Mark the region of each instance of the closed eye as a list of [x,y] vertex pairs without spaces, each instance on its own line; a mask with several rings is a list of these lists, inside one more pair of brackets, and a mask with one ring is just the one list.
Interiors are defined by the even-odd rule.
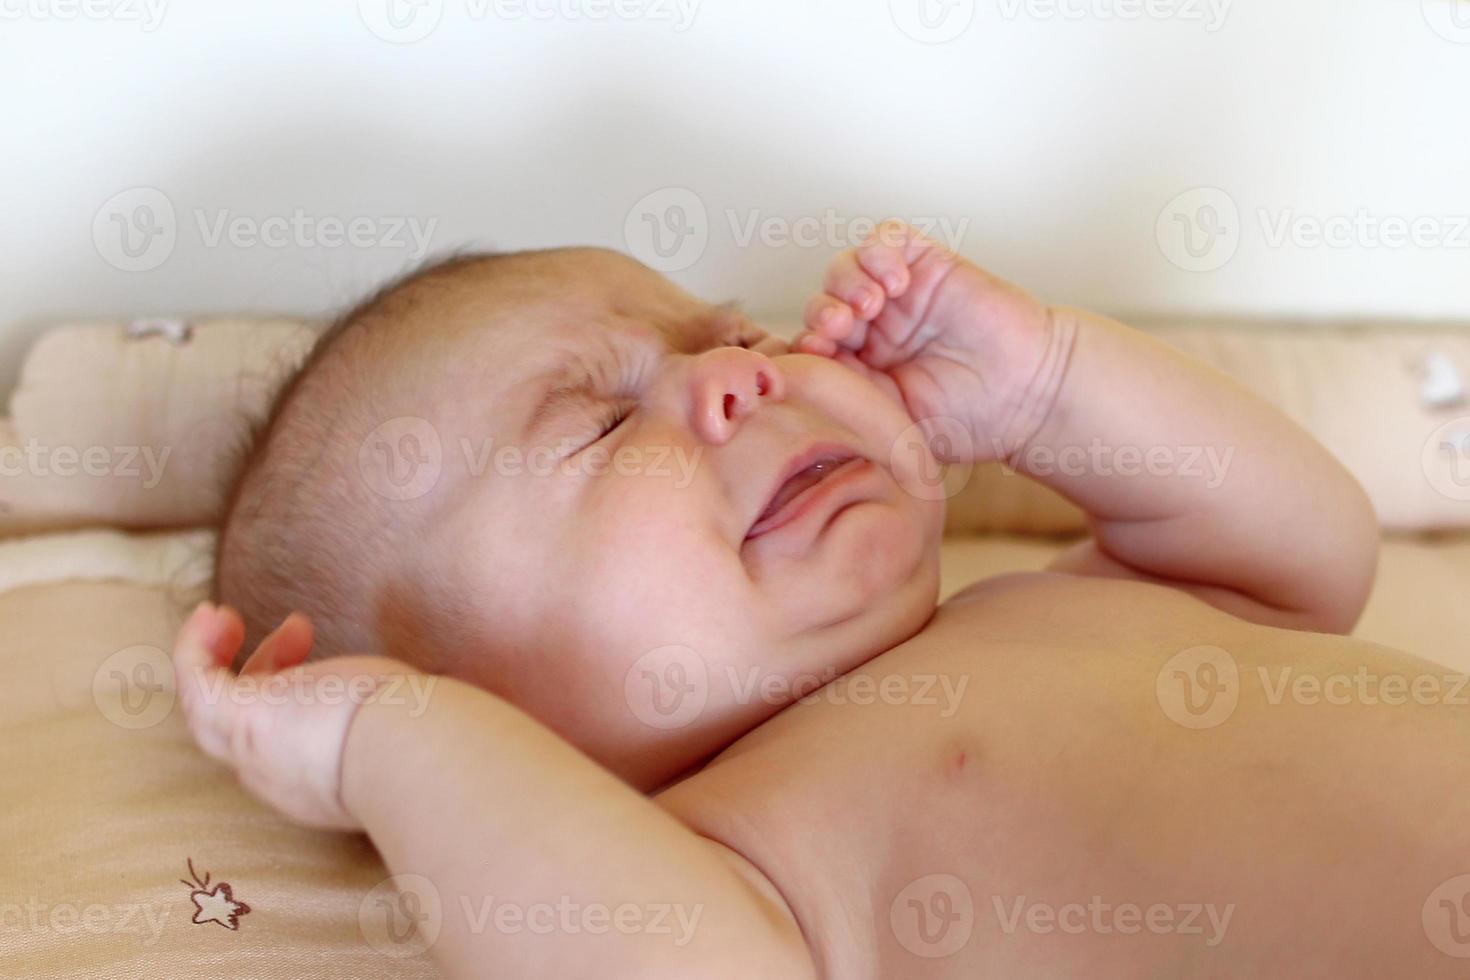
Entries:
[[632,411],[631,406],[625,403],[608,404],[603,411],[597,416],[591,430],[596,433],[594,437],[579,446],[572,454],[579,453],[599,443],[619,427],[628,418]]

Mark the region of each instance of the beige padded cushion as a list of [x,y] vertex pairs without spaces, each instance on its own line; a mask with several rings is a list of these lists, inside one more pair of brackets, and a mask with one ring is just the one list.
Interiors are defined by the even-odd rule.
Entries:
[[315,334],[306,322],[284,319],[212,319],[194,323],[188,339],[178,343],[158,333],[133,338],[123,323],[58,327],[47,332],[32,346],[11,399],[9,420],[0,421],[0,452],[7,469],[0,485],[0,534],[94,525],[181,527],[212,523],[220,511],[229,474],[250,427],[264,415],[279,386],[300,361]]
[[1452,365],[1462,380],[1470,386],[1470,330],[1446,327],[1356,326],[1322,332],[1317,329],[1279,330],[1265,326],[1221,330],[1221,323],[1206,323],[1158,331],[1161,337],[1186,352],[1234,376],[1286,412],[1333,452],[1364,485],[1386,529],[1470,528],[1470,492],[1458,500],[1436,488],[1456,481],[1448,453],[1431,454],[1432,469],[1426,474],[1425,448],[1435,430],[1454,419],[1470,421],[1470,404],[1434,409],[1420,395],[1423,365],[1432,354]]

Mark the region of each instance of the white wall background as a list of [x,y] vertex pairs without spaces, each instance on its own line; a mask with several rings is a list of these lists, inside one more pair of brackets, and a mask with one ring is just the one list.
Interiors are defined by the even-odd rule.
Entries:
[[[650,228],[691,231],[668,260],[677,280],[710,299],[740,298],[758,315],[796,311],[857,219],[895,214],[962,231],[961,250],[1052,299],[1118,312],[1226,311],[1256,314],[1470,316],[1470,0],[360,0],[0,0],[0,391],[9,387],[24,346],[42,324],[63,316],[254,311],[327,312],[416,260],[412,238],[392,235],[395,217],[431,228],[430,251],[466,245],[512,248],[588,242],[632,250],[651,260]],[[804,246],[746,231],[766,220],[808,237]],[[337,243],[321,220],[360,223],[358,245]],[[1312,243],[1313,224],[1333,220],[1336,244]],[[252,230],[285,237],[251,243]],[[395,2],[402,31],[385,18]]]

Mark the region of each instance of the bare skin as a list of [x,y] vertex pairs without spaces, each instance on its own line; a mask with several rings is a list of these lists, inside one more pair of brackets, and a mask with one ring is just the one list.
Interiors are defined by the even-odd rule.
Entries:
[[[969,679],[952,717],[942,717],[949,704],[816,697],[783,713],[657,801],[689,827],[725,843],[768,872],[811,946],[818,975],[835,977],[1134,976],[1450,976],[1458,965],[1425,941],[1420,910],[1440,882],[1461,870],[1470,810],[1463,788],[1470,769],[1459,747],[1468,733],[1463,711],[1413,705],[1314,705],[1269,698],[1284,669],[1326,679],[1367,666],[1383,675],[1440,676],[1443,670],[1403,654],[1346,639],[1251,625],[1167,588],[1054,574],[1026,574],[980,582],[945,604],[923,633],[847,676],[907,683],[932,675]],[[1156,693],[1157,678],[1172,656],[1203,643],[1226,650],[1240,667],[1239,704],[1217,727],[1190,731],[1169,718]],[[940,885],[922,882],[937,873],[962,881],[969,906],[946,923]],[[1140,910],[1162,904],[1172,919],[1156,931],[1108,911],[1130,903]],[[1097,895],[1105,908],[1061,922],[1026,915],[1092,902]]]
[[[658,489],[599,485],[596,508],[559,511],[561,527],[591,522],[555,543],[590,549],[581,565],[673,591],[686,586],[697,561],[768,591],[744,612],[741,586],[720,592],[706,640],[670,628],[689,603],[651,621],[650,607],[607,604],[580,654],[597,684],[540,663],[535,698],[492,695],[490,668],[445,673],[422,706],[385,695],[394,680],[431,678],[393,658],[341,658],[299,667],[312,646],[310,624],[294,616],[256,650],[242,673],[319,690],[327,678],[368,678],[371,693],[342,701],[220,699],[241,634],[233,611],[203,606],[183,629],[176,652],[181,698],[199,743],[292,820],[367,831],[392,871],[429,877],[446,905],[433,953],[450,975],[905,977],[1044,976],[1453,975],[1460,964],[1435,944],[1436,888],[1460,872],[1470,839],[1466,714],[1443,703],[1386,698],[1315,704],[1291,679],[1443,674],[1427,661],[1331,634],[1351,628],[1372,582],[1376,530],[1363,493],[1319,445],[1237,386],[1109,320],[1045,306],[910,232],[893,228],[835,262],[792,353],[673,350],[663,357],[621,441],[696,439],[713,453],[703,484],[657,503],[621,544],[601,505],[626,490],[644,501]],[[912,472],[891,451],[910,418],[959,461],[1003,459],[1085,507],[1094,535],[1045,573],[982,581],[933,611],[935,502],[914,504]],[[765,535],[745,532],[757,516],[770,472],[755,473],[777,433],[820,432],[868,461],[831,498]],[[488,929],[456,909],[493,893],[501,902],[665,906],[699,917],[681,943],[660,930]],[[709,670],[706,707],[672,727],[640,714],[620,681],[656,642],[691,642]],[[1121,449],[1234,448],[1226,481],[1211,486],[1157,453],[1154,467],[1125,473]],[[1113,468],[1055,466],[1062,452],[1100,438]],[[529,554],[516,569],[521,609],[552,589]],[[806,588],[825,613],[810,622],[806,603],[772,609],[766,598]],[[840,677],[818,691],[790,685],[824,666]],[[527,611],[526,623],[577,616],[570,606]],[[894,637],[852,662],[858,635]],[[916,563],[897,528],[911,526],[927,558]],[[825,371],[829,360],[868,382],[864,391]],[[713,528],[691,545],[704,493]],[[508,489],[492,501],[501,516],[520,506]]]

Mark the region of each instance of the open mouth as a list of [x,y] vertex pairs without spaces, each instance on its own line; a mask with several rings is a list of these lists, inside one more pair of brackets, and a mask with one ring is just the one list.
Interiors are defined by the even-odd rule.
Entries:
[[768,503],[748,532],[747,540],[765,534],[793,521],[819,503],[825,487],[830,484],[833,477],[863,465],[864,461],[850,450],[836,446],[819,446],[807,451],[794,459],[770,497]]

